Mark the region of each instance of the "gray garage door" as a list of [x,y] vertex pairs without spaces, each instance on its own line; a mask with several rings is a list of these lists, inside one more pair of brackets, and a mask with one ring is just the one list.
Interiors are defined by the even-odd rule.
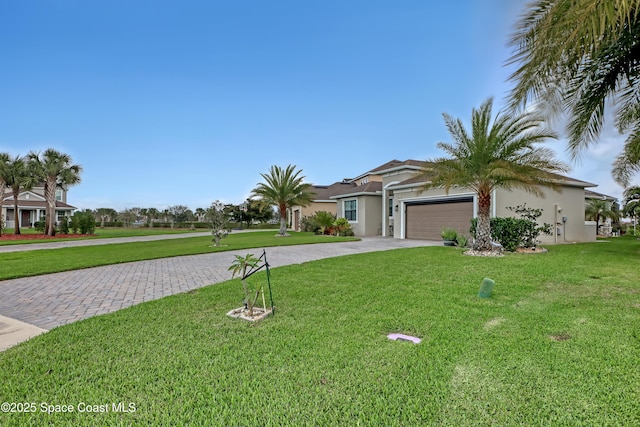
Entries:
[[406,210],[406,231],[405,235],[407,239],[437,240],[441,240],[441,232],[443,228],[454,228],[460,233],[469,235],[470,222],[473,216],[473,198],[465,198],[459,199],[419,204],[408,204]]

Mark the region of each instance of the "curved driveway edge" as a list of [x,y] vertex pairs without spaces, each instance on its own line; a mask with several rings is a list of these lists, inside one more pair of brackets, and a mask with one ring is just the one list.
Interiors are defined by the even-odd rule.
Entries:
[[[112,312],[129,306],[225,281],[231,278],[228,268],[236,254],[243,255],[249,253],[262,254],[262,248],[256,248],[199,255],[185,256],[127,263],[10,280],[0,281],[0,315],[46,330],[97,315]],[[346,255],[411,247],[441,245],[441,242],[434,242],[376,237],[354,242],[330,243],[265,248],[270,267],[275,267]],[[0,350],[18,342],[6,344],[4,340],[10,338],[0,330]]]

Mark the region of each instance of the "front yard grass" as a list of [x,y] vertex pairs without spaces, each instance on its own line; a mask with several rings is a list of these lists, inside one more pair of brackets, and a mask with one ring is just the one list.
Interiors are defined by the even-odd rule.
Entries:
[[[637,267],[640,243],[634,239],[617,239],[611,242],[554,246],[544,255],[510,254],[502,258],[465,257],[458,248],[428,247],[355,255],[273,269],[271,274],[277,314],[255,325],[226,317],[225,312],[237,306],[242,294],[238,279],[155,301],[58,328],[0,354],[0,395],[3,401],[36,403],[36,413],[0,413],[1,425],[223,425],[227,426],[334,425],[551,425],[555,426],[640,425],[640,290]],[[477,298],[480,283],[485,276],[496,281],[492,299]],[[421,345],[387,340],[389,332],[400,332],[421,337]],[[75,413],[42,413],[43,405],[75,405]],[[109,413],[78,412],[78,404],[108,405]],[[134,404],[135,412],[114,413],[112,403]],[[249,280],[266,280],[263,272]]]
[[[94,235],[77,235],[70,239],[76,240],[96,239],[105,238],[128,237],[169,234],[179,234],[199,232],[206,232],[208,229],[197,229],[193,230],[189,229],[150,228],[137,227],[110,227],[106,228],[96,228]],[[39,243],[46,243],[69,240],[70,238],[62,238],[52,237],[54,238],[36,239],[12,240],[0,240],[0,246]],[[20,233],[24,235],[43,234],[33,228],[23,228]],[[10,236],[14,234],[14,229],[3,230],[2,236],[6,235]]]
[[211,236],[154,241],[102,245],[16,252],[0,253],[0,280],[38,275],[98,266],[176,256],[191,255],[250,248],[349,241],[358,240],[358,238],[315,235],[313,233],[291,232],[291,237],[275,237],[276,231],[270,230],[247,233],[231,234],[223,239],[221,247],[211,247]]

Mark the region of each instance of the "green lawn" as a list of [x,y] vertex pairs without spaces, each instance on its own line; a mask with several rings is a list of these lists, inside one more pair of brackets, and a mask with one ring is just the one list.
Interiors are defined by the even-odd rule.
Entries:
[[[80,235],[72,239],[88,239],[126,237],[154,235],[169,234],[180,234],[196,232],[205,232],[209,230],[205,229],[195,229],[197,230],[183,229],[155,228],[138,228],[111,227],[107,228],[96,228],[94,235]],[[68,240],[68,238],[48,238],[46,239],[10,240],[0,240],[0,246],[8,245],[56,242],[54,241]],[[24,235],[37,234],[43,234],[32,228],[23,228],[20,233]],[[14,235],[14,229],[3,230],[3,235]]]
[[300,233],[292,232],[289,238],[276,237],[276,231],[270,230],[247,233],[231,234],[221,241],[221,247],[211,247],[211,236],[154,241],[65,248],[4,253],[0,253],[0,280],[44,274],[105,265],[185,255],[191,255],[249,248],[347,241],[358,239],[353,237],[317,236],[312,233]]
[[[511,254],[501,258],[465,257],[458,248],[429,247],[356,255],[279,268],[271,271],[277,314],[254,326],[225,316],[226,311],[237,306],[242,294],[238,279],[136,306],[55,329],[0,354],[0,395],[3,401],[36,403],[36,414],[0,413],[1,425],[223,425],[227,426],[334,425],[492,425],[615,426],[640,425],[640,288],[637,269],[640,244],[636,239],[618,239],[611,242],[550,247],[549,253],[540,255]],[[479,284],[485,276],[496,281],[492,299],[477,298]],[[388,332],[403,332],[423,338],[421,345],[387,340]],[[41,404],[74,405],[75,413],[43,414]],[[108,405],[109,413],[92,414],[76,412],[79,404]],[[133,406],[136,412],[113,413],[113,403]],[[261,272],[250,280],[265,280]]]

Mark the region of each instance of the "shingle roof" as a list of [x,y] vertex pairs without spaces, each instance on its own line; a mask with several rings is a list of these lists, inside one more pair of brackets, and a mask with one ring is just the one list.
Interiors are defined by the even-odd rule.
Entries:
[[[598,185],[584,181],[578,180],[573,178],[558,174],[551,174],[557,177],[558,183],[570,186],[580,187],[584,188],[589,187],[594,187]],[[425,178],[420,175],[417,175],[413,177],[394,185],[393,187],[406,186],[421,184],[427,182]]]
[[[46,201],[34,200],[19,200],[18,204],[20,208],[37,208],[46,209]],[[77,209],[73,206],[60,201],[56,201],[56,208],[63,209]],[[14,206],[13,200],[9,200],[5,199],[0,205],[11,208]]]
[[410,159],[404,161],[400,161],[396,159],[390,161],[371,170],[363,175],[372,174],[378,174],[391,169],[394,169],[405,166],[418,167],[422,167],[426,162],[422,161]]
[[318,200],[329,200],[332,196],[340,194],[349,189],[354,185],[348,182],[342,181],[341,182],[337,182],[330,185],[312,185],[311,190],[314,194],[313,199],[317,201]]
[[342,192],[331,197],[334,198],[332,199],[347,197],[347,196],[367,194],[379,194],[382,190],[382,182],[373,181],[366,184],[359,186],[355,184],[350,184],[349,188],[343,188]]

